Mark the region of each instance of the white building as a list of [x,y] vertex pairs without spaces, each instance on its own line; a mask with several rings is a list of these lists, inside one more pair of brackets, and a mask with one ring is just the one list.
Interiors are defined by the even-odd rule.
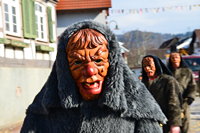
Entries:
[[44,84],[50,72],[50,68],[52,64],[55,59],[57,46],[56,39],[57,41],[56,28],[56,13],[55,6],[58,0],[0,0],[0,82],[1,80],[0,89],[0,132],[3,133],[7,132],[8,133],[13,132],[14,129],[16,133],[15,127],[20,127],[23,121],[25,116],[25,112],[28,106],[32,101],[35,96],[40,90]]
[[126,64],[128,64],[128,59],[126,53],[130,52],[129,51],[128,49],[123,46],[125,44],[122,42],[118,42],[120,47],[120,51],[122,55],[122,57],[123,57]]
[[56,40],[56,15],[55,6],[58,0],[0,0],[0,60],[4,60],[3,62],[5,63],[7,59],[37,60],[55,60]]

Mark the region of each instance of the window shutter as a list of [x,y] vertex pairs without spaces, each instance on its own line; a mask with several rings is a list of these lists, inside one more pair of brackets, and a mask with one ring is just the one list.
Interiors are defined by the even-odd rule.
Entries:
[[36,25],[37,27],[36,22],[35,8],[35,2],[36,1],[32,0],[31,1],[30,5],[31,4],[30,8],[31,6],[30,10],[31,14],[30,17],[31,22],[30,20],[31,24],[30,25],[32,38],[36,38],[37,36],[36,28],[37,30]]
[[27,38],[36,38],[36,29],[35,14],[35,7],[34,0],[22,0],[22,4],[23,20],[23,27],[24,37]]
[[52,42],[56,42],[54,41],[53,30],[53,26],[52,13],[52,8],[51,7],[47,7],[48,23],[49,35],[49,41]]

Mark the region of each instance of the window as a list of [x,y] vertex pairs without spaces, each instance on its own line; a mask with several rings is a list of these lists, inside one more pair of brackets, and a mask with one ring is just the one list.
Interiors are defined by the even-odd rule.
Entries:
[[48,52],[43,52],[39,51],[41,52],[37,51],[36,54],[36,59],[39,60],[50,60],[50,56]]
[[47,26],[46,22],[47,24],[46,15],[47,17],[46,12],[46,8],[41,4],[37,2],[35,3],[35,7],[36,23],[36,28],[37,38],[35,39],[43,41],[47,41],[47,29],[46,24]]
[[21,28],[21,22],[20,24],[21,17],[19,11],[20,11],[19,8],[19,0],[4,0],[3,3],[4,21],[5,20],[4,22],[5,32],[7,34],[19,36],[21,35],[20,26]]
[[22,48],[15,48],[14,55],[15,53],[15,58],[18,59],[23,59],[24,57],[24,53]]
[[5,49],[5,56],[6,58],[19,59],[23,59],[24,57],[24,53],[22,48],[13,47],[9,46],[6,46]]
[[5,47],[5,57],[8,58],[14,58],[14,48],[12,47]]

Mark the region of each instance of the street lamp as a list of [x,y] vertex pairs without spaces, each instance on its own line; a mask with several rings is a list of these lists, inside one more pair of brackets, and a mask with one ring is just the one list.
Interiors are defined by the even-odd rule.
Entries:
[[[108,24],[110,28],[111,28],[112,25],[115,27],[113,28],[114,30],[119,30],[119,27],[117,23],[115,20],[111,20],[111,21],[110,20]],[[114,24],[114,25],[113,24]]]

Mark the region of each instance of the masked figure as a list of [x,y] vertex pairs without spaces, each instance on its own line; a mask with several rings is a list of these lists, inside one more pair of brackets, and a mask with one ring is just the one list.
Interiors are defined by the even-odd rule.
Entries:
[[170,77],[171,73],[158,57],[150,55],[148,55],[143,58],[142,63],[142,81],[146,86],[160,106],[163,112],[166,116],[168,120],[167,124],[163,126],[163,132],[166,133],[170,132],[171,133],[180,133],[181,119],[181,109],[179,97],[179,85],[175,78],[171,76]]
[[162,133],[162,128],[159,123],[166,123],[166,118],[160,109],[160,108],[154,99],[145,87],[130,70],[123,60],[118,43],[114,34],[105,26],[93,21],[82,21],[68,27],[62,35],[59,41],[57,56],[50,75],[47,81],[42,89],[28,108],[26,113],[26,117],[22,126],[21,133]]
[[168,68],[172,71],[173,75],[177,80],[181,86],[180,90],[182,94],[182,99],[183,101],[182,106],[184,114],[183,117],[182,122],[181,133],[188,133],[189,129],[190,113],[189,109],[189,105],[191,105],[195,98],[196,94],[196,90],[197,86],[195,81],[193,77],[192,71],[188,68],[184,61],[183,61],[181,56],[180,53],[176,52],[172,52],[170,55],[168,63]]

